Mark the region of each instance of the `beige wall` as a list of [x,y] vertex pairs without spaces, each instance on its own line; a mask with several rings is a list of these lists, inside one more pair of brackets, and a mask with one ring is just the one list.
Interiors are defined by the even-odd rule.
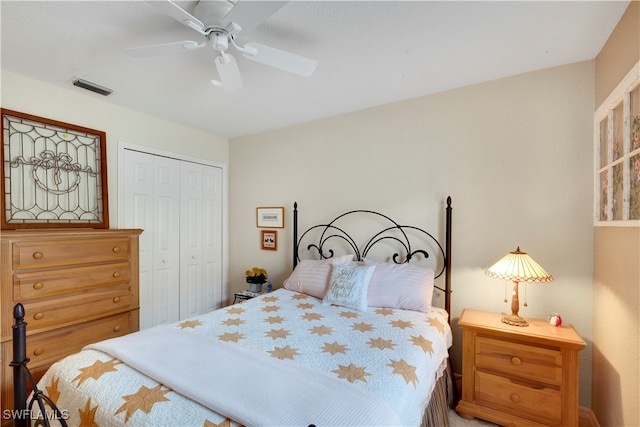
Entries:
[[137,112],[119,107],[107,102],[103,96],[84,91],[73,87],[66,89],[44,83],[14,73],[3,71],[1,77],[1,107],[106,132],[110,226],[116,229],[118,225],[118,141],[150,147],[154,149],[227,164],[229,155],[227,139],[165,121]]
[[[523,316],[546,317],[549,312],[560,312],[566,322],[573,324],[589,344],[581,355],[580,403],[589,407],[591,395],[592,275],[592,151],[591,147],[594,104],[594,63],[583,62],[329,118],[280,130],[235,139],[230,142],[230,290],[244,289],[244,270],[255,265],[268,269],[277,287],[291,270],[291,206],[295,200],[299,202],[301,227],[308,226],[355,207],[377,210],[403,221],[440,231],[444,199],[450,194],[453,199],[453,318],[457,318],[464,307],[500,312],[510,309],[504,301],[504,282],[484,276],[483,270],[518,245],[556,277],[553,283],[527,286],[528,307],[520,309]],[[256,206],[286,206],[286,228],[280,231],[278,252],[259,250],[259,231],[254,223]],[[456,328],[454,363],[460,364],[460,334]]]
[[[595,227],[594,234],[594,303],[593,336],[593,383],[592,396],[594,413],[603,427],[640,426],[640,229],[629,227]],[[640,2],[633,0],[618,25],[596,59],[596,108],[640,59]]]

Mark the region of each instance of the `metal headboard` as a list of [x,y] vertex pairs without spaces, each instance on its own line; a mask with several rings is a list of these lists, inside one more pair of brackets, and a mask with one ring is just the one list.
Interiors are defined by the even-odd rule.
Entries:
[[[445,310],[450,314],[451,274],[451,249],[452,217],[451,196],[446,199],[446,209],[445,236],[444,245],[430,233],[418,227],[400,224],[386,215],[371,210],[353,210],[339,215],[328,223],[315,225],[298,234],[298,204],[294,202],[293,219],[293,263],[294,269],[300,259],[300,249],[305,247],[307,251],[315,251],[320,259],[327,259],[334,256],[333,246],[338,243],[345,245],[352,251],[356,260],[361,260],[366,257],[373,247],[382,242],[393,241],[401,251],[393,253],[391,257],[394,263],[407,263],[417,256],[422,255],[425,259],[430,257],[430,251],[422,247],[414,248],[416,239],[410,238],[409,233],[416,232],[435,244],[435,248],[439,254],[442,260],[440,269],[435,273],[435,279],[444,276],[444,286],[434,286],[445,294]],[[353,215],[368,215],[382,220],[386,224],[369,238],[364,239],[364,244],[360,245],[343,227],[340,220]]]

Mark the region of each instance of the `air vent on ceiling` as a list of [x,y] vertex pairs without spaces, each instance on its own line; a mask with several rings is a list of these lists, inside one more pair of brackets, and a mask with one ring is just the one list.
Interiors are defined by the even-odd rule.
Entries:
[[74,79],[72,83],[75,86],[80,87],[93,92],[106,96],[110,95],[114,91],[108,88],[107,88],[86,80],[80,79]]

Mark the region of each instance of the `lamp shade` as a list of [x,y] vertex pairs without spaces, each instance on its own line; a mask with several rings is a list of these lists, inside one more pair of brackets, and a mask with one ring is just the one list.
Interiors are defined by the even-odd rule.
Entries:
[[525,252],[520,251],[519,246],[516,251],[511,252],[487,269],[485,272],[486,276],[517,282],[531,282],[544,283],[553,281],[553,277],[547,272]]

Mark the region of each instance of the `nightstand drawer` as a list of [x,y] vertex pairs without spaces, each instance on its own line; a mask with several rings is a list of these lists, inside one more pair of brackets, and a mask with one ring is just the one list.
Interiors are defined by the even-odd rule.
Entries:
[[474,396],[476,402],[507,411],[513,412],[536,421],[551,424],[559,425],[561,421],[561,392],[557,389],[543,386],[537,383],[531,383],[521,382],[507,378],[483,372],[476,372]]
[[477,368],[506,374],[525,379],[557,385],[562,384],[562,355],[560,351],[556,350],[494,339],[481,336],[476,337],[475,364]]

